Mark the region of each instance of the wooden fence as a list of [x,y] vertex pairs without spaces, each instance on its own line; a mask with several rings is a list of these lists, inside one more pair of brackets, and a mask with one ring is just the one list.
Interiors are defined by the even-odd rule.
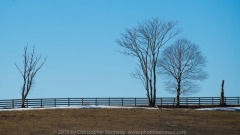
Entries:
[[[25,102],[25,106],[28,107],[38,108],[41,107],[50,107],[69,106],[75,106],[79,105],[84,106],[95,105],[116,106],[147,106],[148,104],[148,99],[146,98],[43,98],[39,99],[26,99]],[[199,105],[197,106],[206,105],[219,105],[220,103],[220,97],[180,97],[180,105],[190,106],[193,105]],[[7,100],[0,100],[0,108],[20,108],[21,106],[21,99],[11,99]],[[159,97],[157,98],[156,99],[156,105],[162,106],[167,105],[175,105],[176,103],[176,98],[172,97]],[[240,97],[225,97],[225,103],[228,105],[240,105]]]

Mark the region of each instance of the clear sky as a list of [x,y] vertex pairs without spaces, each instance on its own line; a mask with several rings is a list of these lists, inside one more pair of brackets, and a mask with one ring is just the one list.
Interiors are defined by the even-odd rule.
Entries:
[[[153,0],[149,1],[143,0],[50,0],[0,0],[0,59],[1,63],[0,70],[0,99],[10,99],[21,98],[21,89],[23,81],[19,72],[13,63],[18,64],[22,69],[23,53],[23,49],[28,43],[29,51],[35,45],[36,53],[47,57],[47,61],[40,71],[36,74],[34,86],[27,98],[62,98],[93,97],[146,97],[146,92],[143,86],[138,80],[131,78],[130,73],[134,71],[137,63],[137,59],[120,54],[116,50],[123,50],[116,44],[116,39],[120,38],[120,33],[124,33],[126,28],[131,28],[137,25],[137,23],[153,17],[157,17],[166,21],[178,21],[178,27],[183,29],[183,32],[173,39],[166,46],[173,42],[178,38],[184,37],[193,42],[199,45],[202,51],[206,56],[208,60],[206,71],[209,75],[208,79],[199,83],[201,87],[201,92],[190,96],[204,96],[215,97],[220,96],[220,90],[221,80],[225,79],[225,96],[240,96],[240,0]],[[158,76],[157,85],[157,97],[171,97],[175,96],[164,90],[162,77]]]

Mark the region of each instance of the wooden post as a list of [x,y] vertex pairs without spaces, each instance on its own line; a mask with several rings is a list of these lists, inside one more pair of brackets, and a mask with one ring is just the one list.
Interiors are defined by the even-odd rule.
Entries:
[[136,96],[135,98],[135,108],[136,106]]
[[40,100],[41,104],[41,109],[43,107],[42,103],[42,99]]
[[238,98],[238,106],[239,104],[239,96]]
[[83,97],[82,99],[82,107],[83,105]]
[[175,103],[175,97],[173,101],[173,107]]
[[225,104],[224,91],[224,80],[222,80],[221,88],[220,99],[220,104],[221,106],[225,106],[227,104]]
[[162,96],[160,99],[161,105],[162,107]]
[[224,107],[226,105],[226,101],[227,101],[226,97],[224,97]]
[[14,100],[12,100],[12,108],[14,108]]
[[110,96],[109,98],[109,107],[110,105]]
[[186,104],[188,107],[188,98],[186,98]]
[[123,105],[123,96],[122,98],[122,107]]
[[200,96],[199,98],[199,107],[200,105]]
[[212,98],[212,106],[213,104],[213,96]]
[[56,107],[56,98],[54,98],[54,107]]
[[68,106],[70,106],[70,98],[68,98]]
[[95,100],[95,104],[97,107],[97,97]]

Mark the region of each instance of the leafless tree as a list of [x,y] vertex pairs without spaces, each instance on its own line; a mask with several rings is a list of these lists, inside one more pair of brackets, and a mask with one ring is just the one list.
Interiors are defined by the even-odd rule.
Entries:
[[30,55],[27,51],[27,46],[24,47],[24,51],[23,58],[24,58],[23,65],[23,71],[21,71],[19,67],[18,67],[16,63],[15,64],[21,74],[23,78],[22,94],[22,102],[21,107],[24,108],[25,108],[25,104],[24,106],[25,100],[29,92],[30,91],[33,84],[33,80],[36,74],[41,68],[45,62],[46,61],[46,57],[44,60],[37,68],[37,65],[42,56],[35,56],[35,48],[34,46]]
[[177,106],[180,106],[179,98],[181,94],[186,95],[197,93],[200,89],[200,87],[194,82],[198,80],[203,80],[207,78],[207,74],[203,69],[206,65],[207,61],[205,56],[204,56],[199,48],[199,46],[193,43],[186,39],[178,39],[175,43],[168,47],[164,49],[163,53],[159,59],[157,66],[159,67],[159,73],[166,76],[167,81],[165,82],[166,88],[166,90],[173,94],[177,94]]
[[131,29],[126,29],[126,33],[122,34],[121,33],[121,38],[117,40],[118,45],[124,48],[124,50],[120,52],[126,55],[133,56],[131,57],[136,57],[139,61],[138,68],[136,68],[136,72],[131,74],[133,78],[136,78],[141,80],[146,90],[149,103],[149,106],[155,106],[156,94],[156,66],[158,59],[160,48],[164,45],[171,39],[181,32],[183,30],[176,28],[177,24],[177,20],[176,22],[172,21],[168,22],[161,20],[157,18],[152,18],[151,20],[147,20],[141,23],[140,23],[135,27]]

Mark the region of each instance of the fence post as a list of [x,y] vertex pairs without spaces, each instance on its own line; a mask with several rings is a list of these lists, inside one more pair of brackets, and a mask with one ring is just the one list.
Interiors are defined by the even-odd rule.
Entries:
[[200,96],[199,98],[199,107],[200,105]]
[[109,98],[109,107],[110,105],[110,96]]
[[82,107],[83,105],[83,97],[82,99]]
[[212,106],[213,104],[213,96],[212,98]]
[[56,107],[56,98],[54,98],[54,107]]
[[68,98],[68,106],[70,106],[70,98]]
[[26,99],[27,103],[27,109],[28,107],[28,99]]
[[12,108],[14,108],[14,100],[12,100]]
[[136,106],[136,96],[135,98],[135,108]]
[[239,104],[239,96],[238,98],[238,106]]
[[224,105],[227,105],[226,102],[227,104],[227,100],[225,96],[224,99]]
[[42,104],[42,99],[40,100],[41,104],[41,109],[43,107]]
[[123,105],[123,96],[122,98],[122,107]]
[[186,98],[186,104],[188,107],[188,98]]
[[162,96],[160,99],[161,105],[162,107]]
[[97,106],[97,98],[96,96],[95,102],[95,106]]
[[173,105],[174,107],[175,102],[175,98],[174,97]]

